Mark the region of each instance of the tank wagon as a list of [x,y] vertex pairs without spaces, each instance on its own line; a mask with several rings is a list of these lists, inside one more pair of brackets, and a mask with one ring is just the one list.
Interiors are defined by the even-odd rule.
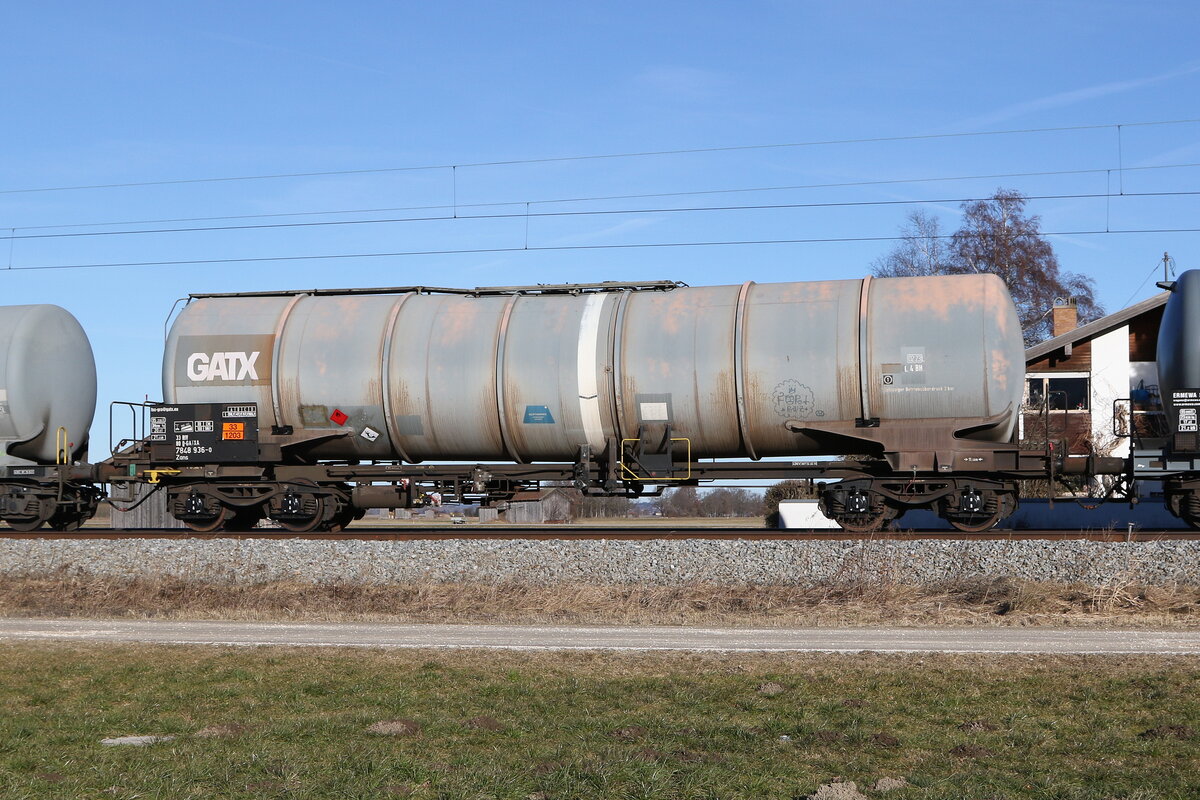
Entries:
[[94,514],[101,493],[92,485],[90,469],[79,462],[86,460],[88,438],[96,401],[96,370],[89,338],[73,315],[58,306],[49,305],[0,306],[0,519],[16,530],[33,530],[45,524],[60,530],[72,530]]
[[1172,292],[1164,309],[1157,342],[1157,364],[1159,385],[1165,417],[1163,436],[1143,437],[1134,442],[1135,473],[1139,478],[1163,480],[1164,501],[1170,511],[1193,528],[1200,528],[1200,379],[1200,270],[1187,270],[1174,281],[1158,283],[1159,287]]
[[171,512],[197,531],[247,527],[268,516],[290,530],[336,529],[373,507],[410,507],[422,489],[434,488],[459,498],[493,503],[544,480],[567,480],[587,494],[630,496],[713,479],[837,479],[821,486],[821,509],[848,529],[871,530],[912,508],[932,508],[962,530],[985,530],[1016,508],[1018,479],[1046,475],[1045,454],[1021,451],[1013,440],[1023,387],[1023,344],[1015,310],[1003,282],[993,275],[695,286],[669,282],[451,289],[416,287],[194,295],[169,330],[163,364],[164,404],[148,407],[148,434],[112,458],[107,481],[149,481],[168,491]]

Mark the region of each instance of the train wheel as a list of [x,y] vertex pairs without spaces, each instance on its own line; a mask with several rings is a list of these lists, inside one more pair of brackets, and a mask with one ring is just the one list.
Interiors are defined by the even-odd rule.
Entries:
[[324,498],[313,498],[316,509],[311,517],[287,519],[276,519],[275,521],[284,529],[291,532],[301,533],[312,532],[322,527],[324,512]]
[[77,530],[88,520],[94,516],[98,505],[99,493],[90,488],[69,487],[53,510],[47,521],[48,526],[56,531],[68,532]]
[[347,505],[338,510],[328,524],[327,529],[332,532],[338,532],[343,530],[353,521],[360,518],[364,515],[362,511],[350,505]]
[[22,532],[30,532],[39,529],[47,520],[44,518],[37,518],[31,519],[15,520],[11,519],[4,520],[12,529]]
[[182,491],[169,495],[168,506],[174,518],[191,530],[200,533],[209,533],[221,530],[225,524],[233,516],[233,510],[222,503],[218,497],[203,491],[203,487],[194,487],[187,490],[186,496]]
[[988,531],[1013,512],[1015,504],[1011,495],[985,490],[968,489],[958,497],[958,505],[955,509],[944,505],[940,510],[940,515],[954,528],[962,532],[974,533]]
[[821,494],[819,501],[819,508],[826,517],[835,521],[845,530],[858,533],[867,533],[881,530],[902,513],[902,509],[892,506],[878,493],[863,485],[839,485]]
[[15,519],[10,517],[4,520],[12,529],[22,532],[30,532],[41,528],[52,516],[54,508],[53,502],[40,499],[36,497],[27,497],[26,502],[19,508],[25,516]]
[[[290,485],[280,501],[278,509],[272,509],[272,519],[289,532],[303,533],[319,530],[326,522],[326,498],[313,492],[304,491],[302,486]],[[317,485],[305,482],[315,489]]]
[[201,533],[208,533],[217,531],[222,529],[226,523],[232,516],[232,511],[223,506],[210,518],[181,520],[187,527],[193,531]]
[[1169,510],[1183,522],[1193,529],[1200,529],[1200,494],[1194,489],[1190,489],[1175,493],[1167,495],[1174,501],[1168,504]]
[[953,528],[962,532],[981,532],[989,530],[1005,517],[1002,513],[998,512],[990,516],[982,515],[968,515],[945,519]]
[[834,520],[845,530],[858,533],[867,533],[880,531],[899,515],[898,510],[885,505],[882,510],[860,513],[844,513],[835,517]]

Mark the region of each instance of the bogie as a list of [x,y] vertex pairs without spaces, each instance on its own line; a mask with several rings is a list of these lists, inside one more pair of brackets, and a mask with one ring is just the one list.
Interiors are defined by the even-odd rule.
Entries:
[[39,482],[29,481],[18,483],[0,483],[0,520],[15,530],[25,532],[35,531],[45,526],[57,531],[70,531],[78,529],[85,521],[93,516],[99,502],[100,492],[91,485],[48,479]]

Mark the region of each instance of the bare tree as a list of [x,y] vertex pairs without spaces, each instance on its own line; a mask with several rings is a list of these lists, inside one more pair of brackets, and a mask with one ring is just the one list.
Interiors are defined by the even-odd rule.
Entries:
[[747,517],[758,516],[762,514],[762,498],[746,489],[722,487],[710,490],[704,493],[700,501],[700,513],[706,517]]
[[1018,191],[999,189],[990,199],[962,204],[963,223],[947,242],[941,234],[935,219],[920,211],[912,213],[902,231],[903,238],[893,251],[873,264],[874,274],[881,277],[939,274],[968,274],[989,272],[998,275],[1005,282],[1015,303],[1027,346],[1051,336],[1050,310],[1056,298],[1075,298],[1081,324],[1103,316],[1104,310],[1096,300],[1093,281],[1086,276],[1061,270],[1052,246],[1040,233],[1040,217],[1025,213],[1026,198]]
[[599,497],[583,496],[580,505],[578,516],[585,518],[620,518],[628,516],[632,509],[633,505],[629,499],[624,497]]
[[949,271],[952,254],[945,237],[941,235],[940,223],[937,218],[922,210],[911,211],[905,224],[901,229],[902,239],[891,253],[875,261],[872,265],[873,273],[879,277],[908,277],[945,274]]
[[701,516],[701,506],[699,494],[695,487],[687,486],[669,489],[664,494],[662,512],[664,516],[675,517],[692,517]]
[[1009,288],[1015,302],[1027,345],[1043,340],[1051,335],[1051,323],[1048,314],[1056,298],[1075,297],[1081,322],[1086,322],[1103,315],[1103,310],[1095,299],[1093,280],[1083,275],[1062,272],[1051,244],[1040,235],[1040,217],[1025,215],[1026,198],[1019,192],[1000,189],[991,199],[964,204],[964,223],[952,238],[953,272],[965,273],[990,272],[999,275]]

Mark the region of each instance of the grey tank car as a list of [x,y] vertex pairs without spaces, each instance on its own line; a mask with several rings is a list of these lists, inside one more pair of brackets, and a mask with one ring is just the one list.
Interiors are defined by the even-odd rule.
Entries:
[[[669,282],[448,289],[417,287],[194,295],[169,330],[163,365],[164,404],[150,409],[150,436],[113,460],[118,477],[147,475],[167,489],[173,514],[197,530],[243,527],[265,516],[292,530],[337,529],[369,507],[409,507],[427,490],[478,502],[499,503],[543,481],[569,481],[584,494],[633,496],[715,479],[832,479],[819,489],[823,511],[849,529],[872,530],[912,508],[932,508],[964,531],[987,528],[1016,508],[1018,478],[1045,475],[1045,454],[1024,454],[1013,441],[1023,386],[1023,344],[1015,310],[1003,282],[991,275],[693,286]],[[854,460],[798,460],[845,455]]]
[[69,473],[78,462],[86,458],[90,426],[93,419],[97,392],[95,360],[88,336],[72,314],[55,305],[0,306],[0,518],[16,529],[32,529],[47,523],[62,530],[77,526],[94,512],[99,492],[92,488],[71,483]]
[[952,437],[1003,443],[1012,437],[1021,400],[1024,358],[1019,322],[1005,286],[993,275],[757,284],[691,288],[671,285],[595,291],[329,293],[199,297],[179,315],[168,336],[163,368],[165,403],[256,403],[260,428],[290,429],[314,457],[341,459],[560,461],[573,461],[583,446],[598,454],[611,442],[637,439],[646,426],[662,426],[696,458],[746,458],[928,450],[939,438],[946,447],[935,463],[897,464],[903,468],[954,468]]

